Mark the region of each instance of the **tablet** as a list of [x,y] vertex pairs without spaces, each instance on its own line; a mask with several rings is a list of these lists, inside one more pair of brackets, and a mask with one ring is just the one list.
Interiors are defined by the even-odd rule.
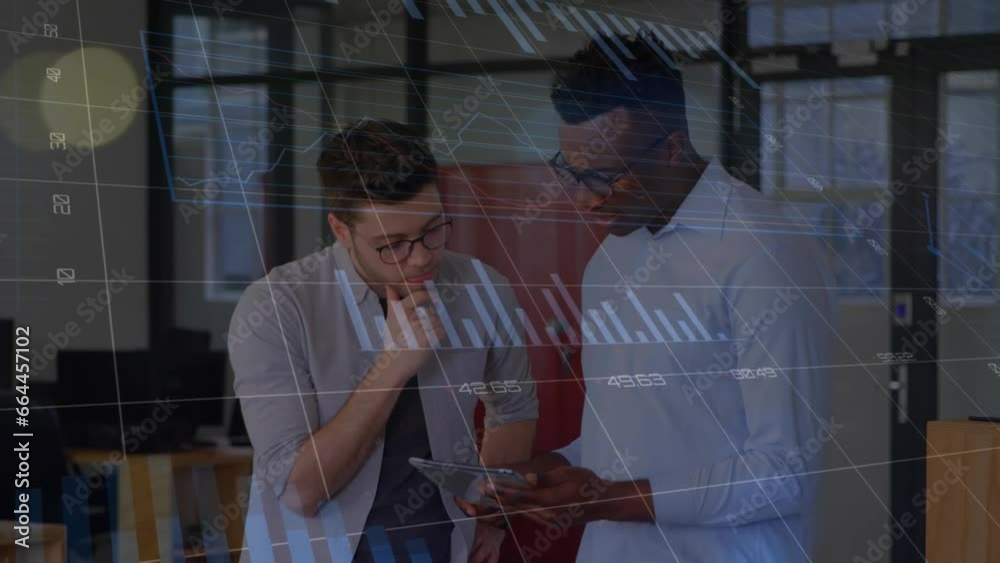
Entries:
[[442,489],[471,502],[491,507],[497,506],[494,500],[480,494],[480,484],[489,479],[510,481],[528,487],[532,485],[519,473],[510,469],[502,468],[488,468],[477,465],[440,461],[411,457],[408,462]]

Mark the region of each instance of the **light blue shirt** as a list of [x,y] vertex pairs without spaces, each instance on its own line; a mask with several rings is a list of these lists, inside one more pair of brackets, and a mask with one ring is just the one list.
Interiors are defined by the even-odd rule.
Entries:
[[[823,447],[830,439],[828,360],[835,326],[826,289],[831,285],[813,234],[758,192],[730,177],[714,159],[669,223],[654,235],[645,227],[623,237],[608,236],[586,267],[582,297],[584,322],[583,372],[587,387],[580,438],[559,452],[570,461],[615,481],[649,479],[656,522],[596,522],[587,524],[577,562],[778,563],[807,560],[811,542],[808,515],[815,497]],[[622,345],[622,330],[634,343]],[[605,305],[616,313],[609,318]]]

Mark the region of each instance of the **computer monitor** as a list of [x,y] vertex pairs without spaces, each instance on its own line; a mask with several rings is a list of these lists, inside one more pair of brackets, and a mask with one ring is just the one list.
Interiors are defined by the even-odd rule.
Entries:
[[63,418],[68,422],[66,435],[70,446],[108,448],[133,445],[136,449],[152,451],[179,448],[191,443],[198,426],[209,424],[223,425],[222,400],[225,372],[225,353],[219,352],[171,353],[142,351],[63,351],[58,355],[58,376]]

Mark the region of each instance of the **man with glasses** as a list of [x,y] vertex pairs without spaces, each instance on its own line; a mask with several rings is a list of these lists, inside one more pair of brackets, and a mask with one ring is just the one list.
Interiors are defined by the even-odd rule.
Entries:
[[[234,313],[229,344],[236,387],[255,454],[255,479],[262,479],[268,492],[251,500],[250,513],[263,512],[271,524],[294,522],[303,515],[316,520],[335,561],[496,562],[504,531],[470,521],[436,486],[407,463],[410,457],[500,466],[530,458],[538,407],[525,347],[512,345],[521,337],[504,321],[516,308],[513,290],[502,276],[479,262],[444,249],[453,228],[438,194],[436,162],[428,147],[409,127],[393,122],[367,119],[330,138],[317,162],[336,245],[274,270],[247,290]],[[248,551],[255,562],[269,560],[255,553],[281,541],[280,536],[262,544],[247,520]],[[486,405],[485,434],[477,455],[474,413],[479,398]],[[481,395],[470,392],[470,383],[492,391]],[[290,556],[297,561],[292,540],[288,539]]]
[[[833,438],[828,406],[829,348],[836,336],[826,291],[830,281],[812,226],[787,218],[782,209],[753,189],[730,176],[716,159],[701,158],[690,141],[682,77],[662,44],[649,35],[594,40],[558,70],[551,97],[562,121],[559,130],[560,153],[549,161],[595,236],[606,236],[585,270],[582,292],[582,376],[587,385],[580,437],[564,448],[517,466],[536,487],[526,490],[498,480],[496,497],[505,511],[522,514],[558,531],[570,524],[586,524],[577,562],[782,563],[811,560],[811,520],[823,447]],[[520,541],[526,561],[544,560],[538,542]],[[635,57],[613,62],[606,55],[607,45],[617,45]],[[705,127],[718,127],[714,113],[701,111]],[[466,506],[468,513],[490,516],[487,508]]]

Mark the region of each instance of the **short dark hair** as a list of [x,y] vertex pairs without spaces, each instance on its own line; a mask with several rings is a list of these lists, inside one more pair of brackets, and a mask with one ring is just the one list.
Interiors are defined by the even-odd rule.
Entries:
[[632,81],[617,64],[610,60],[597,40],[592,40],[567,61],[556,66],[555,78],[550,97],[563,122],[573,125],[589,121],[620,107],[678,120],[686,130],[685,103],[682,72],[678,68],[671,68],[660,54],[667,56],[676,67],[675,59],[668,54],[668,49],[654,37],[647,34],[634,35],[601,36],[601,40],[613,50],[620,41],[636,58],[620,57],[622,65],[636,78]]
[[422,136],[413,127],[392,121],[367,118],[349,125],[326,141],[317,162],[318,170],[323,188],[325,205],[342,221],[351,225],[357,207],[370,201],[394,203],[411,200],[437,178],[437,164],[432,152]]

